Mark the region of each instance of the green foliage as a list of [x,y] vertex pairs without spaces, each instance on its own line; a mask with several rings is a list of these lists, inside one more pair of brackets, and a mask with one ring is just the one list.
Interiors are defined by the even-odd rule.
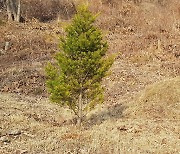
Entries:
[[[106,75],[113,62],[113,57],[109,58],[105,55],[108,49],[107,42],[103,40],[101,30],[94,26],[94,24],[96,17],[89,11],[87,7],[84,6],[79,9],[77,13],[73,19],[71,24],[67,26],[65,30],[66,36],[61,38],[60,48],[60,52],[55,55],[56,62],[52,64],[50,62],[46,68],[47,76],[48,76],[47,83],[48,90],[50,94],[50,99],[54,102],[59,104],[63,106],[66,105],[75,112],[78,117],[82,117],[79,114],[79,110],[83,110],[83,114],[87,111],[95,107],[96,104],[103,102],[103,89],[101,85],[101,81]],[[79,102],[81,100],[82,106],[80,106]]]

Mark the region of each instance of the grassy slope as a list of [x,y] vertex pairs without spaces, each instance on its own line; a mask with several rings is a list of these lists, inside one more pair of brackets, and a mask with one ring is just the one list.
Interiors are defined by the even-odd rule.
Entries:
[[[156,89],[163,84],[167,84],[169,89],[180,89],[179,82],[179,78],[174,78],[176,79],[167,80],[148,87],[147,90],[140,92],[141,97],[137,98],[142,101],[142,95],[148,97],[147,105],[139,103],[139,104],[135,101],[130,105],[126,104],[126,108],[121,107],[123,105],[107,106],[105,104],[104,108],[99,108],[88,116],[88,120],[84,124],[83,130],[79,130],[68,119],[72,117],[71,113],[67,109],[63,109],[54,104],[50,104],[46,99],[39,100],[31,97],[26,97],[22,96],[5,94],[1,93],[0,98],[1,103],[0,106],[1,113],[0,114],[0,134],[1,138],[0,146],[1,144],[0,153],[7,153],[23,152],[32,153],[68,153],[69,151],[75,153],[130,153],[178,153],[180,149],[179,140],[180,123],[178,109],[180,106],[179,102],[180,95],[179,91],[173,91],[175,92],[167,96],[167,93],[161,93],[161,98],[158,90],[153,91],[154,95],[150,95],[149,91],[155,88]],[[161,112],[153,111],[150,106],[155,105],[153,101],[158,101],[158,106],[156,107],[162,106],[165,111],[169,113],[165,118]],[[174,96],[178,99],[170,102],[169,107],[163,99],[159,101],[163,97],[169,99],[173,98],[170,96]],[[175,113],[172,118],[170,113]],[[174,81],[175,84],[168,84]],[[140,114],[140,116],[133,114],[132,113]],[[5,138],[8,141],[1,141]],[[16,132],[20,132],[20,134],[16,134]],[[145,111],[139,109],[145,109]]]
[[[112,5],[117,1],[115,0],[108,4],[99,4],[97,8],[93,5],[91,9],[95,12],[101,10],[103,18],[99,18],[97,25],[103,28],[110,46],[109,53],[118,53],[118,56],[111,70],[111,75],[105,79],[104,84],[106,91],[105,96],[106,98],[105,105],[99,107],[94,111],[90,113],[82,131],[79,131],[73,124],[71,113],[66,109],[59,108],[57,105],[49,103],[47,99],[39,97],[46,96],[44,89],[44,73],[43,68],[46,61],[52,59],[52,55],[57,49],[57,40],[56,36],[63,33],[62,29],[56,22],[48,23],[35,22],[22,24],[10,24],[2,25],[0,31],[0,48],[3,48],[4,42],[10,39],[11,45],[9,50],[0,55],[0,90],[4,93],[0,93],[0,153],[4,154],[7,153],[68,153],[69,151],[75,153],[164,153],[177,153],[180,151],[179,138],[179,117],[178,113],[179,103],[179,84],[180,66],[179,61],[180,41],[178,25],[180,14],[178,14],[178,0],[165,7],[152,3],[145,2],[139,5],[135,5],[130,2],[125,2],[121,5]],[[8,94],[3,92],[19,93],[17,94]]]

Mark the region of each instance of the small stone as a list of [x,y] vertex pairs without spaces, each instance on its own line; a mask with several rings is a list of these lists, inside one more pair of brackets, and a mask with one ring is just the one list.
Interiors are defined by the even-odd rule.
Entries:
[[22,154],[28,153],[28,151],[27,150],[23,150],[19,153]]
[[0,138],[0,141],[6,143],[10,143],[10,139],[6,136],[4,136]]
[[13,130],[11,131],[7,134],[14,136],[20,135],[21,133],[21,131],[19,130]]
[[14,153],[19,154],[25,154],[29,152],[26,150],[18,150]]
[[10,42],[5,42],[5,48],[4,48],[6,52],[10,47]]

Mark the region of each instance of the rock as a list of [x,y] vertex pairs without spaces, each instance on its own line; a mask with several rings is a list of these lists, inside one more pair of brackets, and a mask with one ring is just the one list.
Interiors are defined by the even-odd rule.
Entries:
[[18,150],[14,153],[19,154],[24,154],[29,152],[26,150]]
[[21,131],[19,130],[13,130],[9,132],[8,135],[16,136],[21,134]]
[[20,154],[24,154],[29,152],[26,150],[22,150]]
[[5,48],[4,48],[6,52],[10,47],[10,42],[5,42]]
[[0,139],[0,141],[6,143],[10,143],[10,139],[6,136],[2,136]]

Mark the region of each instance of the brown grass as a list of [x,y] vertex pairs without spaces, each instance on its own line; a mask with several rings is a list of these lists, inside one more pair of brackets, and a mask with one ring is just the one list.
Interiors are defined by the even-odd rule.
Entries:
[[132,113],[128,113],[135,116],[136,117],[141,117],[155,119],[155,118],[166,119],[180,119],[180,77],[175,77],[177,78],[169,79],[170,80],[167,79],[163,81],[147,86],[142,92],[141,91],[138,98],[133,101],[131,105],[132,105],[134,109],[130,109]]
[[[73,117],[70,111],[66,109],[63,109],[54,104],[50,104],[46,99],[39,100],[30,97],[2,94],[1,92],[0,97],[0,122],[0,153],[24,153],[22,152],[31,153],[42,153],[46,154],[53,153],[78,153],[82,154],[86,153],[91,154],[95,153],[102,154],[107,153],[105,154],[115,153],[113,154],[126,153],[178,153],[179,149],[178,136],[179,138],[179,121],[177,117],[173,119],[163,119],[163,116],[159,119],[150,119],[147,117],[131,116],[127,116],[124,118],[116,118],[118,115],[111,116],[115,110],[110,111],[106,116],[108,118],[100,123],[96,123],[84,126],[81,130],[77,129],[74,125],[65,123],[66,120]],[[101,121],[100,114],[105,112],[109,108],[104,108],[92,114],[97,114],[97,118]],[[10,135],[10,132],[14,131],[17,130],[22,133],[18,135]],[[8,138],[9,142],[3,142],[2,139],[4,137]],[[133,106],[129,106],[129,110],[133,112],[135,104]],[[119,114],[118,112],[114,114]]]
[[[50,104],[48,100],[41,96],[46,96],[44,84],[44,66],[47,60],[52,60],[52,56],[58,49],[58,36],[64,34],[62,27],[62,19],[66,19],[70,17],[62,13],[62,17],[57,21],[55,20],[59,14],[49,14],[52,10],[49,0],[46,6],[46,1],[42,1],[42,10],[36,14],[32,7],[36,5],[34,0],[27,1],[23,0],[29,4],[33,4],[25,16],[28,22],[19,24],[12,23],[8,23],[1,25],[0,34],[0,49],[4,49],[5,42],[9,41],[11,45],[9,49],[4,53],[0,55],[0,91],[15,93],[18,94],[10,94],[0,93],[0,153],[4,154],[19,153],[53,154],[64,153],[116,154],[137,153],[179,153],[179,124],[179,76],[180,72],[179,55],[180,48],[179,31],[180,33],[179,25],[180,9],[179,0],[165,0],[160,3],[156,0],[144,0],[140,3],[135,4],[133,0],[89,0],[91,10],[94,12],[101,12],[96,25],[103,29],[105,36],[109,43],[109,53],[117,53],[117,58],[111,69],[111,75],[106,78],[103,83],[105,90],[105,105],[99,106],[93,111],[89,113],[81,131],[73,124],[74,115],[67,109],[63,109],[54,104]],[[18,135],[9,135],[13,130],[18,130],[22,133]],[[39,22],[45,19],[54,20],[46,23]],[[37,1],[36,11],[41,3]],[[5,136],[10,142],[3,142]],[[80,0],[76,0],[75,4],[81,3]],[[39,97],[29,97],[34,95]],[[35,17],[36,19],[28,20]],[[62,6],[64,9],[64,2]]]

